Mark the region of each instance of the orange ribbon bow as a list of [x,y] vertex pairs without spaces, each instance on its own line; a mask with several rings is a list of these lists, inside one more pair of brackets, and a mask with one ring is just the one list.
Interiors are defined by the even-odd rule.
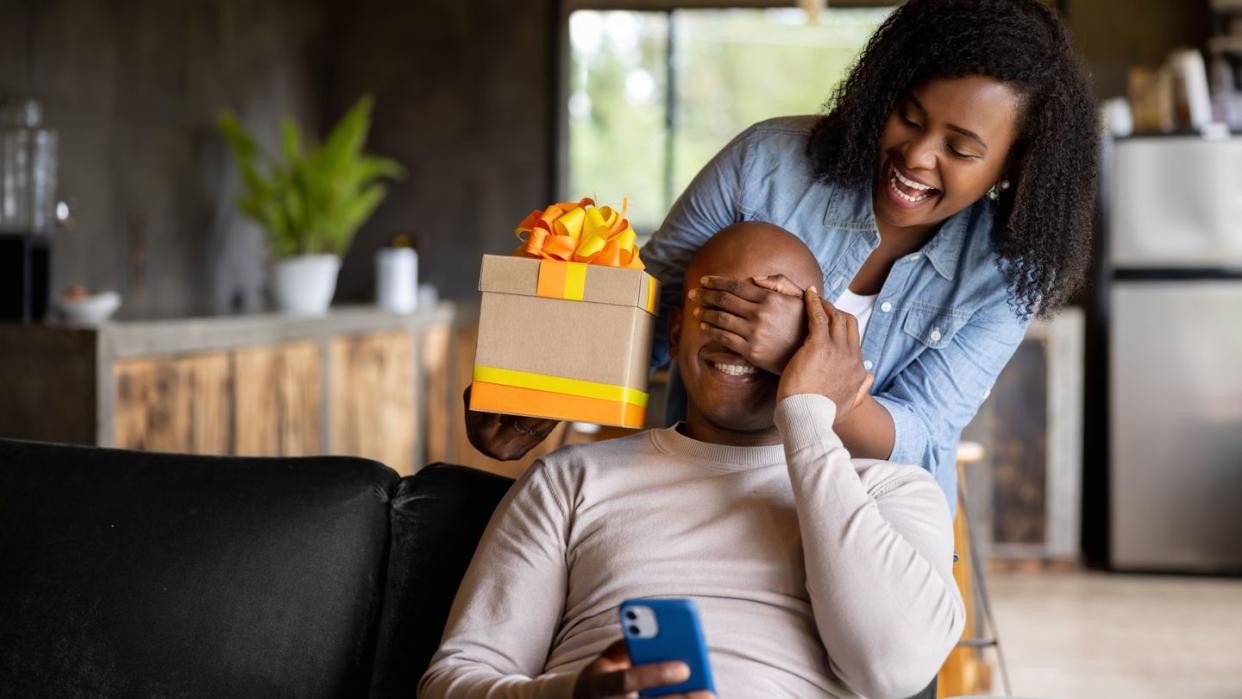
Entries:
[[515,234],[522,243],[513,254],[544,259],[551,259],[641,270],[645,267],[640,259],[636,233],[625,218],[629,200],[625,199],[619,212],[610,207],[596,207],[593,198],[584,198],[576,203],[555,203],[542,210],[535,209],[516,227]]

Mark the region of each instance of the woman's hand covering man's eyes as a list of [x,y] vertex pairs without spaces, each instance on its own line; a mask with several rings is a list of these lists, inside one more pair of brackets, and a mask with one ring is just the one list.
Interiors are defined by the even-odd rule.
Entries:
[[691,291],[688,297],[698,305],[692,312],[707,336],[743,358],[756,367],[779,375],[806,335],[806,320],[802,300],[802,289],[780,274],[774,277],[740,280],[716,276],[703,277],[700,288]]

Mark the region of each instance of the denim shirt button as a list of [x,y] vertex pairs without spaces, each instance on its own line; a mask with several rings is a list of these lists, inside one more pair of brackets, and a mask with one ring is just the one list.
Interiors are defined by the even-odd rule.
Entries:
[[873,368],[874,364],[871,360],[864,360],[863,365],[865,370],[869,371]]
[[934,328],[930,335],[931,342],[936,342],[940,340],[942,336],[942,334],[939,328]]
[[887,302],[883,302],[880,308],[881,311],[886,313],[891,312],[892,308],[892,304],[886,301]]

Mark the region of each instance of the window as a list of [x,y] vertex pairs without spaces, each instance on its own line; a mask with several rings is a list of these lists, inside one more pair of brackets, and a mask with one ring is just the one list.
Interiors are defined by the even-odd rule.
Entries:
[[567,93],[567,170],[562,198],[597,196],[602,203],[619,205],[623,196],[630,199],[629,217],[642,237],[656,229],[674,200],[704,164],[735,135],[753,123],[773,116],[818,113],[873,31],[891,13],[891,8],[828,9],[820,13],[818,22],[809,24],[802,9],[701,9],[652,12],[576,10],[569,15],[569,83]]

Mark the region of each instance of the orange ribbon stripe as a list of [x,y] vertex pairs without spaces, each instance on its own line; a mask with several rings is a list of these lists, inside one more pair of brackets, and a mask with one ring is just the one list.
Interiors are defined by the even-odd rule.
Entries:
[[505,414],[528,415],[556,419],[614,425],[636,429],[642,427],[645,419],[645,408],[622,401],[614,401],[538,390],[534,389],[475,381],[471,389],[471,409]]

